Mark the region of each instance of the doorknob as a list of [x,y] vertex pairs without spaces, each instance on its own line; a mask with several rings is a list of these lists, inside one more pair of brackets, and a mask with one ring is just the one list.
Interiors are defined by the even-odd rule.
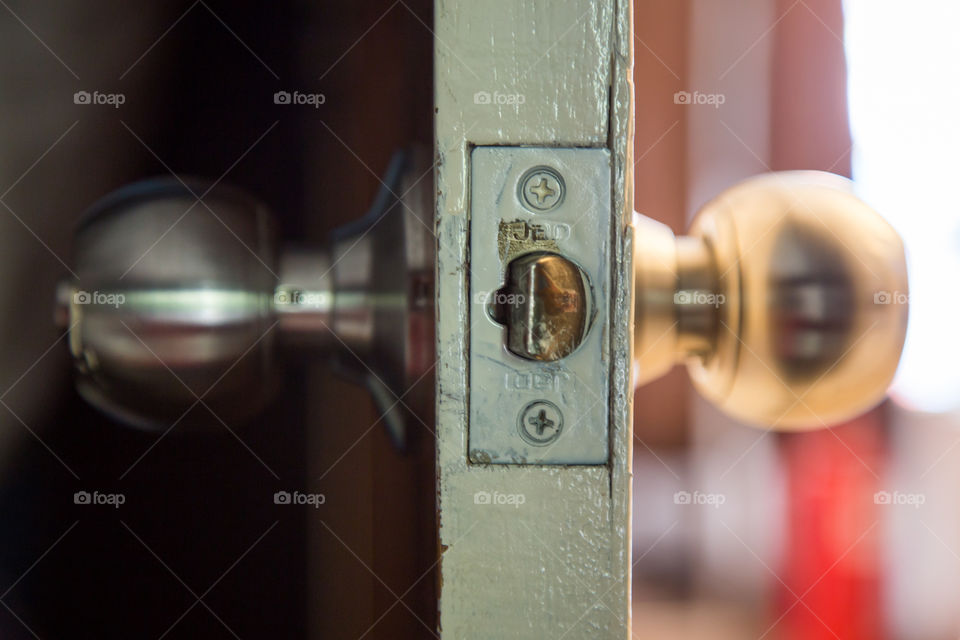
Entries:
[[[212,416],[225,420],[248,417],[267,403],[277,383],[280,352],[304,350],[343,358],[370,388],[398,445],[404,442],[402,393],[412,381],[424,376],[433,360],[433,239],[429,234],[432,196],[428,187],[411,188],[403,155],[390,166],[381,194],[365,219],[340,231],[326,248],[279,250],[269,213],[255,199],[229,187],[169,179],[142,183],[123,189],[98,203],[77,233],[77,282],[60,286],[57,318],[68,327],[80,393],[96,406],[136,426],[164,429],[202,403]],[[893,377],[906,332],[906,306],[887,303],[883,293],[907,291],[905,259],[899,237],[885,221],[850,193],[848,180],[820,172],[787,172],[755,177],[722,193],[698,214],[688,236],[675,237],[665,225],[635,215],[633,260],[635,313],[634,362],[636,384],[652,380],[677,362],[686,362],[697,389],[723,410],[747,422],[785,429],[815,428],[849,418],[879,402]],[[589,330],[593,290],[583,271],[561,254],[530,251],[503,267],[507,284],[488,313],[503,326],[504,349],[517,357],[548,361],[561,360],[577,349]]]
[[894,375],[906,335],[907,305],[891,303],[891,292],[907,293],[907,276],[903,246],[897,233],[876,213],[852,194],[850,181],[829,173],[796,171],[763,175],[738,184],[708,203],[697,215],[687,236],[675,238],[666,226],[638,216],[634,247],[635,301],[635,364],[638,383],[660,375],[675,362],[686,362],[695,386],[722,410],[746,422],[789,430],[823,427],[852,417],[880,402]]
[[380,192],[366,217],[337,231],[325,246],[280,249],[272,217],[262,203],[238,189],[189,179],[169,178],[146,181],[123,188],[95,204],[76,233],[76,281],[62,283],[58,291],[57,319],[69,332],[69,346],[74,359],[78,391],[93,405],[129,424],[146,429],[166,429],[176,423],[198,424],[247,419],[265,406],[279,386],[281,361],[303,351],[335,358],[345,372],[365,383],[384,414],[383,419],[396,445],[406,443],[404,392],[427,371],[432,360],[432,300],[433,239],[429,230],[430,180],[414,183],[416,154],[397,154],[387,171]]

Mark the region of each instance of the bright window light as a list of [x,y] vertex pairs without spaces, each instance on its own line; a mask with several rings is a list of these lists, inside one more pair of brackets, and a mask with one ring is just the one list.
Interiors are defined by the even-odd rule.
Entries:
[[910,408],[931,412],[948,411],[960,407],[960,217],[960,85],[955,68],[960,61],[960,3],[956,0],[845,0],[846,51],[848,60],[850,118],[854,142],[853,171],[859,194],[891,222],[904,239],[907,250],[911,309],[906,345],[893,390],[894,397]]

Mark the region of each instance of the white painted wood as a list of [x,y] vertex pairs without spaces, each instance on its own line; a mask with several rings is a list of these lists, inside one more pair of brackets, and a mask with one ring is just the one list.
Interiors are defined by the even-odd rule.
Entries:
[[[632,206],[632,147],[631,26],[628,0],[436,0],[436,98],[438,277],[437,305],[438,362],[437,373],[438,499],[441,552],[440,625],[444,638],[530,638],[629,638],[631,401],[632,304],[630,296],[629,223]],[[473,145],[529,145],[609,148],[613,157],[614,273],[611,333],[610,463],[606,466],[541,466],[469,465],[467,455],[468,267],[469,155]],[[523,504],[476,504],[476,492],[524,495]],[[492,98],[488,104],[477,92],[487,92]]]

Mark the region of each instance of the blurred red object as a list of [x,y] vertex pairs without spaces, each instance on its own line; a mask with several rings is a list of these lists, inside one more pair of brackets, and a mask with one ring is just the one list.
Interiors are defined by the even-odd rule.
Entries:
[[784,565],[778,572],[782,580],[777,586],[771,636],[791,640],[881,640],[886,637],[884,620],[881,614],[880,525],[879,510],[874,501],[884,463],[886,444],[881,412],[877,411],[832,430],[782,436],[781,451],[787,471],[788,505]]

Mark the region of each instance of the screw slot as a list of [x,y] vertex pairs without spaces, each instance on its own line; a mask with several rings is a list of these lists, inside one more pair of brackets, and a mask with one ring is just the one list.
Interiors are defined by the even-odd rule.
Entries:
[[565,195],[565,184],[558,171],[546,166],[537,166],[527,171],[520,180],[518,194],[520,200],[524,207],[536,213],[541,213],[555,209],[562,203]]
[[544,400],[538,400],[527,404],[520,413],[518,420],[518,428],[520,436],[529,444],[536,446],[545,446],[552,443],[560,436],[563,426],[563,415],[557,406],[551,402]]

